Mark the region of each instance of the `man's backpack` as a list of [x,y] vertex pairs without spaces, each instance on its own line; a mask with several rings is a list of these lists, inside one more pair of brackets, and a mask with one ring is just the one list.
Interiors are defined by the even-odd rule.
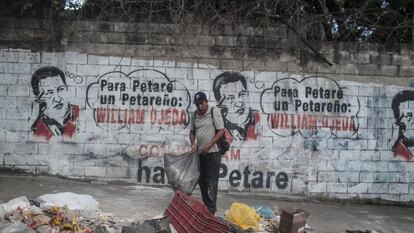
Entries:
[[[221,155],[225,154],[229,149],[230,148],[230,144],[226,141],[224,133],[221,138],[217,141],[217,145]],[[216,129],[214,122],[213,112],[214,108],[214,106],[211,110],[211,117],[214,128]],[[217,130],[216,131],[217,133]]]

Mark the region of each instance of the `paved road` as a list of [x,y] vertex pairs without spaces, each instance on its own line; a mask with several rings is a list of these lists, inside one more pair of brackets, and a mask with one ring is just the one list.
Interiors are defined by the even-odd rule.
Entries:
[[[173,195],[169,187],[159,188],[95,183],[75,181],[53,177],[24,175],[16,173],[0,172],[0,202],[5,202],[16,197],[22,196],[33,197],[48,193],[71,192],[92,195],[100,204],[104,212],[112,213],[115,217],[131,221],[137,221],[147,219],[162,214],[167,207]],[[375,230],[386,233],[405,233],[414,232],[414,208],[388,206],[344,204],[313,202],[301,200],[289,201],[242,195],[233,195],[222,192],[218,196],[219,215],[223,214],[233,202],[240,202],[252,205],[270,205],[275,211],[279,208],[300,208],[305,209],[311,213],[307,224],[316,232],[328,232],[341,233],[347,230]],[[200,195],[196,190],[194,197],[201,200]]]

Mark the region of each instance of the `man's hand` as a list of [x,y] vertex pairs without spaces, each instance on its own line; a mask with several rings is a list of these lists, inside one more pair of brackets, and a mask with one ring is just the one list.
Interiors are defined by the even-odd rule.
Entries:
[[201,153],[204,154],[208,154],[208,153],[210,150],[212,146],[211,144],[206,144],[206,146],[205,144],[201,150]]
[[191,150],[196,150],[197,148],[197,144],[195,143],[194,142],[191,146]]

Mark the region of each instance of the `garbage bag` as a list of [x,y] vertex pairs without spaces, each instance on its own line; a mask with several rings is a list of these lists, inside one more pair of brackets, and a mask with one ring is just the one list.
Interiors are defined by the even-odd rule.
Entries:
[[254,209],[245,204],[241,203],[232,203],[232,204],[227,212],[226,217],[227,220],[232,223],[242,228],[243,230],[252,229],[255,231],[258,231],[261,220],[261,217],[256,213]]
[[15,198],[7,202],[0,205],[0,219],[4,218],[7,215],[14,211],[19,207],[23,209],[30,206],[30,203],[27,197],[25,196],[20,196],[22,197]]
[[169,183],[172,187],[174,191],[178,190],[187,194],[191,195],[197,184],[200,174],[200,168],[198,152],[196,149],[187,153],[182,154],[178,155],[164,155],[164,169]]
[[99,210],[99,202],[94,199],[91,195],[85,194],[80,194],[69,192],[61,192],[63,193],[48,194],[44,194],[38,197],[41,201],[42,199],[41,208],[55,207],[54,206],[62,207],[66,206],[70,210]]
[[273,219],[275,216],[275,214],[271,207],[269,206],[263,205],[265,206],[259,205],[257,206],[255,206],[256,213],[262,217],[263,218],[269,220],[269,219]]
[[0,233],[37,233],[32,229],[30,228],[25,224],[21,222],[15,222],[11,223],[0,223]]

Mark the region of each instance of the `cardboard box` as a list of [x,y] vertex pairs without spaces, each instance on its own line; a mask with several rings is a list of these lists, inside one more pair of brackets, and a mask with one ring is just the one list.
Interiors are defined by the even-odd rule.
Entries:
[[306,224],[306,221],[310,213],[305,210],[299,209],[295,211],[296,210],[290,209],[282,209],[279,211],[281,216],[280,219],[279,228],[279,232],[284,233],[299,233],[303,232]]

